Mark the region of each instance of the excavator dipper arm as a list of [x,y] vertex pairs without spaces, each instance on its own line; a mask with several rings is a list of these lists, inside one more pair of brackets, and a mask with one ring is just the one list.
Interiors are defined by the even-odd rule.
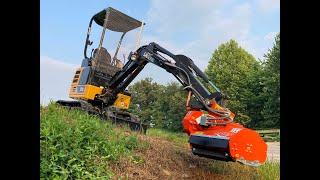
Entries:
[[[108,89],[112,89],[112,93],[115,95],[120,92],[124,90],[144,68],[146,64],[150,62],[164,69],[168,72],[175,76],[178,81],[184,86],[186,90],[192,91],[192,92],[203,106],[204,110],[208,110],[208,103],[210,99],[215,98],[218,100],[225,96],[221,92],[194,63],[191,59],[183,55],[175,55],[170,52],[162,47],[155,43],[150,43],[149,45],[140,47],[136,52],[130,54],[127,62],[121,71],[120,71],[113,77]],[[206,88],[202,82],[204,82],[208,85],[215,89],[216,92],[212,93]]]

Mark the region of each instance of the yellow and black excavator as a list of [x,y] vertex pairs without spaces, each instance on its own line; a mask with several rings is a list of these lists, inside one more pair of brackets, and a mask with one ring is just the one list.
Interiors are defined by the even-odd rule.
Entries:
[[[117,56],[122,41],[126,33],[136,28],[140,28],[140,35],[145,24],[144,23],[126,15],[115,9],[109,7],[96,14],[91,18],[88,29],[84,51],[84,57],[81,67],[77,69],[71,84],[69,96],[77,101],[69,101],[61,100],[57,101],[58,104],[72,108],[77,108],[100,116],[104,119],[112,120],[114,123],[126,124],[132,129],[146,133],[148,125],[144,124],[135,116],[126,111],[130,105],[131,95],[126,89],[127,87],[144,68],[148,63],[152,63],[172,74],[182,85],[188,93],[186,102],[187,112],[182,121],[184,132],[190,136],[189,141],[192,153],[199,156],[225,161],[237,161],[247,165],[256,166],[263,164],[266,160],[267,146],[258,133],[239,124],[234,122],[235,114],[225,107],[224,103],[229,97],[222,93],[194,63],[191,59],[184,55],[176,55],[167,50],[154,42],[140,47],[137,46],[136,51],[130,53],[126,63],[120,61]],[[108,51],[102,46],[106,29],[113,31],[122,33],[113,57],[112,58]],[[103,28],[99,44],[97,48],[92,50],[90,58],[87,55],[87,49],[92,43],[89,38],[93,21]]]
[[[112,79],[123,69],[124,63],[120,60],[117,57],[122,42],[127,32],[139,28],[142,30],[144,23],[141,22],[111,7],[109,7],[94,15],[90,20],[87,33],[84,50],[84,58],[81,67],[76,70],[69,92],[69,97],[77,101],[70,101],[60,100],[56,102],[63,106],[84,110],[92,114],[98,115],[104,119],[109,119],[118,124],[127,124],[132,130],[139,131],[146,133],[147,125],[142,123],[139,118],[131,114],[126,111],[129,107],[131,100],[131,94],[124,89],[116,91],[114,88],[110,88]],[[110,54],[103,44],[105,37],[106,30],[122,33],[113,57]],[[102,27],[103,27],[98,47],[92,50],[89,58],[87,54],[87,50],[93,43],[90,38],[93,22]],[[115,94],[111,92],[118,92]]]

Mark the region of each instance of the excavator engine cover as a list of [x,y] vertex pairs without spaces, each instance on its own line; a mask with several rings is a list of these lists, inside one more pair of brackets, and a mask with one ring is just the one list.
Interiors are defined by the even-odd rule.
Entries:
[[267,153],[267,146],[258,133],[253,130],[247,128],[237,123],[230,123],[223,125],[204,126],[200,125],[200,120],[203,113],[200,111],[189,111],[186,115],[183,121],[184,131],[190,135],[189,142],[192,149],[192,153],[199,156],[225,161],[237,161],[244,164],[252,166],[258,166],[262,164],[266,161]]

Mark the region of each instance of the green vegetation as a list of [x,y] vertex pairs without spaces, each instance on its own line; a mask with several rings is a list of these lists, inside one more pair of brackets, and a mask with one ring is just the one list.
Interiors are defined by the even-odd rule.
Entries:
[[244,165],[238,163],[226,162],[217,161],[213,161],[211,164],[211,170],[218,174],[224,175],[227,179],[236,179],[243,180],[252,179],[271,180],[275,180],[280,179],[280,164],[277,162],[266,162],[265,164],[258,167],[252,167]]
[[[132,133],[126,137],[123,132],[115,130],[115,126],[108,122],[104,122],[97,118],[90,116],[83,112],[74,110],[70,111],[51,103],[46,107],[40,107],[41,124],[40,135],[40,155],[41,159],[40,168],[40,178],[45,179],[109,179],[113,174],[108,166],[109,164],[117,161],[121,155],[122,156],[134,157],[132,159],[138,161],[134,156],[131,156],[131,151],[140,147],[140,143],[137,139],[136,135]],[[146,147],[143,144],[141,147]]]
[[278,162],[268,162],[263,165],[264,166],[259,167],[258,172],[259,177],[261,177],[261,179],[268,180],[273,180],[280,179],[280,163]]
[[148,136],[161,138],[172,142],[183,144],[187,144],[188,142],[188,136],[184,133],[177,133],[170,131],[162,129],[153,128],[149,128],[151,129],[148,129],[147,134]]
[[[40,175],[41,179],[110,179],[117,175],[113,170],[112,166],[128,162],[133,164],[132,168],[143,169],[147,161],[153,161],[153,159],[147,159],[143,155],[147,152],[153,152],[156,154],[149,154],[148,158],[152,158],[158,156],[159,151],[154,151],[151,146],[146,137],[139,138],[139,135],[126,129],[120,129],[111,124],[107,121],[102,121],[81,111],[73,110],[71,111],[52,103],[45,107],[40,107],[41,124],[40,135],[40,156],[41,160],[40,167]],[[268,162],[264,165],[256,168],[245,166],[238,163],[223,162],[211,160],[209,162],[209,169],[201,170],[201,166],[196,168],[204,172],[209,170],[214,174],[221,175],[228,179],[279,179],[279,163],[274,163]],[[168,144],[162,151],[170,151],[178,145],[183,149],[177,148],[175,151],[182,153],[190,153],[184,150],[188,140],[188,136],[183,133],[177,133],[162,129],[150,128],[147,132],[147,136],[155,141],[154,143],[160,142]],[[176,154],[171,154],[166,158],[175,159]],[[196,162],[204,159],[194,159],[194,164]],[[168,145],[171,141],[176,146]],[[122,157],[125,161],[120,161]],[[151,169],[145,169],[146,172]],[[168,143],[163,142],[168,140]]]
[[[238,45],[235,40],[230,40],[230,41],[219,46],[214,52],[207,68],[205,71],[211,81],[216,83],[223,92],[231,97],[227,104],[228,108],[237,113],[237,121],[246,125],[252,120],[248,112],[249,110],[247,106],[250,101],[255,94],[254,90],[258,87],[258,82],[252,80],[254,74],[258,74],[261,69],[258,61],[256,61],[254,57]],[[249,84],[254,83],[256,84]]]
[[161,128],[173,131],[182,131],[181,121],[184,116],[186,112],[185,103],[186,103],[187,93],[182,89],[181,85],[175,82],[164,85],[160,85],[154,82],[153,82],[151,78],[147,78],[134,84],[128,88],[132,95],[132,103],[130,107],[130,111],[135,114],[139,116],[145,123],[150,123],[154,124],[156,128]]
[[263,91],[261,94],[262,99],[266,99],[264,105],[262,112],[261,112],[265,120],[258,122],[257,126],[268,127],[280,127],[280,34],[278,34],[275,39],[275,42],[273,48],[269,50],[269,51],[265,56],[266,60],[264,64],[264,69],[263,73],[262,80],[264,86]]

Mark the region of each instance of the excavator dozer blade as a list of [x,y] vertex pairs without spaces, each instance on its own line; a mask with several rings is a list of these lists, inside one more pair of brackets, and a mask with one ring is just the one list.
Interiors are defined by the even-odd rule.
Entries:
[[223,161],[236,161],[248,165],[253,166],[257,166],[262,165],[266,161],[267,155],[267,145],[259,135],[258,133],[253,130],[246,128],[239,124],[235,123],[231,123],[224,126],[216,126],[206,129],[197,132],[190,135],[189,142],[192,148],[192,153],[199,156],[210,158]]

